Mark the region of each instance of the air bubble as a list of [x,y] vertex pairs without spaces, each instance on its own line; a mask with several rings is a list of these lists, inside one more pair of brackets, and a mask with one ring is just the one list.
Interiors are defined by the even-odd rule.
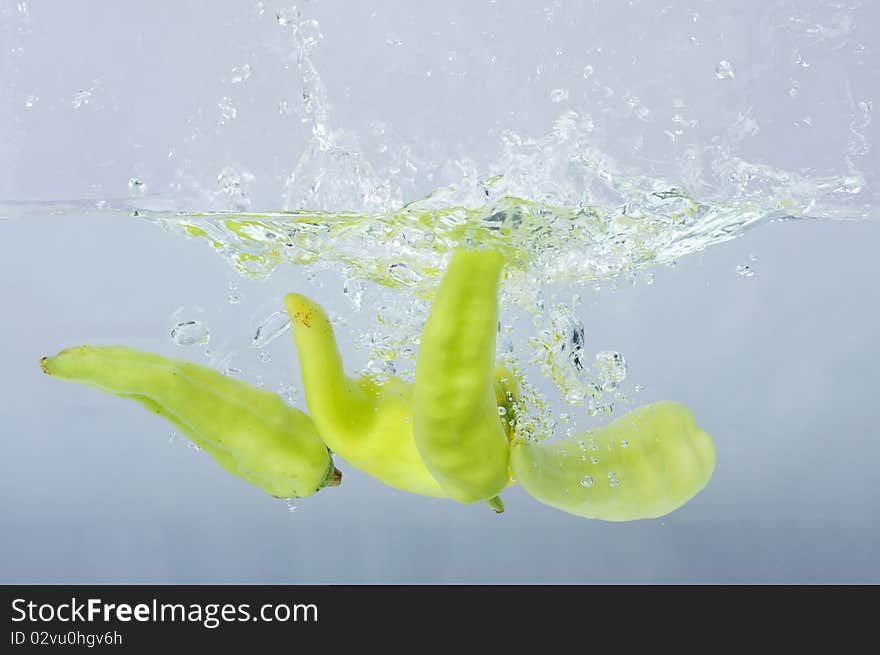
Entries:
[[218,122],[222,125],[229,121],[234,120],[237,116],[237,110],[233,103],[232,98],[225,96],[219,100],[217,104],[220,110],[221,116],[221,120]]
[[179,346],[185,346],[208,343],[210,338],[209,330],[202,322],[195,320],[186,321],[180,322],[172,329],[170,334],[173,341]]
[[556,88],[551,91],[550,96],[551,101],[555,103],[560,103],[569,99],[569,91],[564,88]]
[[747,264],[741,264],[736,266],[736,272],[739,276],[744,277],[754,277],[754,272],[751,267]]
[[290,328],[290,317],[286,312],[276,311],[269,315],[257,328],[251,344],[251,348],[262,348],[280,336]]
[[234,84],[240,84],[246,81],[251,75],[251,68],[249,64],[245,64],[231,69],[231,82]]
[[385,43],[388,45],[398,47],[402,47],[404,44],[403,40],[394,32],[386,34],[385,39]]
[[296,22],[298,12],[294,6],[289,9],[283,9],[276,12],[276,18],[277,22],[280,26],[285,27],[292,25]]
[[142,196],[146,191],[146,186],[145,182],[141,179],[137,177],[131,177],[128,182],[128,187],[131,195],[135,195]]
[[622,354],[616,351],[601,351],[595,355],[595,360],[597,369],[603,390],[615,389],[626,379],[627,373],[627,365],[625,359]]
[[389,266],[389,276],[396,282],[404,286],[415,286],[419,281],[419,275],[410,267],[406,263],[397,262],[399,263],[394,263]]
[[75,94],[72,100],[71,104],[74,109],[79,109],[90,104],[93,94],[91,90],[81,90]]
[[734,71],[731,62],[724,60],[720,60],[715,69],[715,74],[718,79],[730,79],[735,77]]

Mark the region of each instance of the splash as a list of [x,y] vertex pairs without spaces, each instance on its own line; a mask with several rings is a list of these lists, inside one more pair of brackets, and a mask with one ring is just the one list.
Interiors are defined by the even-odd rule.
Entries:
[[[666,178],[653,167],[623,161],[609,151],[617,120],[631,120],[639,126],[658,126],[660,111],[629,92],[619,93],[600,45],[588,48],[589,63],[578,63],[577,74],[588,90],[579,105],[572,86],[552,86],[546,96],[556,115],[546,134],[531,137],[510,129],[500,132],[495,158],[479,163],[464,155],[441,162],[400,137],[386,121],[371,121],[368,135],[336,126],[328,91],[313,57],[325,39],[319,22],[296,8],[268,12],[259,2],[259,20],[271,22],[284,46],[265,47],[274,61],[259,59],[256,48],[247,59],[224,69],[223,86],[210,103],[186,119],[192,133],[168,151],[168,160],[180,163],[167,194],[154,195],[158,186],[137,174],[129,178],[127,199],[49,203],[0,203],[0,216],[118,213],[153,222],[166,232],[207,244],[241,276],[264,281],[285,265],[340,272],[354,314],[370,314],[371,326],[356,338],[355,347],[367,352],[366,374],[411,376],[420,326],[448,255],[457,245],[503,249],[511,262],[500,296],[504,315],[499,337],[500,358],[512,369],[530,367],[549,380],[567,404],[593,415],[609,413],[627,402],[625,354],[609,351],[591,353],[575,297],[560,299],[550,290],[621,280],[650,279],[650,269],[724,243],[761,224],[774,220],[863,219],[873,215],[871,178],[862,171],[870,151],[871,100],[847,90],[845,165],[824,172],[788,170],[745,159],[739,146],[761,129],[749,107],[719,134],[697,138],[698,121],[677,97],[669,129],[651,128],[678,155]],[[251,169],[235,151],[222,162],[213,162],[210,144],[267,131],[257,121],[271,113],[286,126],[279,143],[294,132],[306,142],[293,158],[287,145],[275,154],[287,163],[280,175]],[[804,51],[791,58],[801,73],[818,57],[817,44],[836,49],[853,37],[854,23],[842,9],[828,26],[802,15],[779,30],[800,30]],[[531,412],[521,423],[530,431],[551,433],[568,422],[567,414],[551,416],[550,403],[535,386],[524,389]],[[268,113],[259,114],[249,101],[249,88],[267,82],[270,67],[284,77],[289,88]],[[706,76],[727,89],[749,76],[747,64],[715,57]],[[255,332],[250,347],[263,348],[288,328],[276,311]],[[93,99],[107,90],[98,79],[65,102],[77,110],[97,109]],[[378,311],[363,299],[373,286],[388,291]],[[530,339],[516,340],[514,325],[530,320]],[[281,210],[258,211],[269,193]],[[802,82],[792,78],[789,97],[802,94]],[[194,326],[182,323],[175,334],[186,339]],[[448,182],[425,194],[426,179]],[[641,153],[645,139],[638,135],[631,148]],[[448,61],[452,72],[460,58],[450,50]],[[400,50],[404,42],[390,37],[389,44]],[[813,127],[806,117],[798,125]],[[371,154],[365,143],[377,143]]]

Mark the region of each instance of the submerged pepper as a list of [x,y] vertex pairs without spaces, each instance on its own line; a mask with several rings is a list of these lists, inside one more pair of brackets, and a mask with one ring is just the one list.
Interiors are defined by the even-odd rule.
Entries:
[[327,448],[307,415],[285,404],[279,396],[202,366],[124,347],[83,345],[66,349],[52,357],[44,357],[40,362],[42,370],[50,376],[83,384],[120,397],[134,400],[152,412],[166,419],[213,458],[222,468],[256,486],[270,495],[281,498],[309,496],[324,486],[339,484],[341,474],[334,466]]
[[451,498],[465,503],[493,499],[508,485],[510,478],[508,437],[499,420],[498,399],[496,395],[495,349],[498,326],[498,286],[505,257],[493,250],[473,251],[458,249],[454,253],[432,304],[420,341],[413,388],[413,419],[415,444],[427,467]]
[[511,465],[514,478],[530,494],[541,502],[578,516],[609,521],[625,521],[663,516],[683,505],[706,486],[714,469],[715,453],[711,438],[697,426],[690,410],[681,404],[665,401],[640,407],[593,431],[563,440],[535,444],[517,436],[511,444]]
[[[294,342],[298,352],[304,393],[309,413],[327,446],[353,466],[395,488],[425,496],[449,498],[450,494],[443,488],[426,466],[416,446],[413,434],[414,422],[412,405],[413,385],[393,376],[381,383],[367,376],[354,378],[346,376],[332,326],[325,312],[319,304],[300,294],[292,293],[285,296],[285,305],[290,315]],[[502,423],[512,429],[513,403],[519,400],[518,388],[506,368],[495,368],[494,386],[488,388],[498,398],[493,401],[493,414],[496,428],[502,431]],[[503,511],[503,506],[499,500],[489,504],[496,511]],[[507,418],[500,419],[498,407],[504,405]]]
[[309,413],[326,445],[351,465],[375,477],[389,486],[424,496],[446,497],[446,493],[425,466],[415,446],[412,433],[412,386],[397,377],[390,377],[383,385],[368,377],[351,378],[345,374],[332,326],[322,307],[301,294],[292,293],[285,296],[285,305],[290,315],[294,342],[298,353],[304,394]]

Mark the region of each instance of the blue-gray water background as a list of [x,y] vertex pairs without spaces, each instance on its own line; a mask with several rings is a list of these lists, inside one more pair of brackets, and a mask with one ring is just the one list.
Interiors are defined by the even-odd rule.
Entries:
[[[685,507],[660,520],[615,524],[580,519],[541,505],[515,487],[505,494],[506,513],[399,493],[344,465],[344,484],[289,506],[224,473],[205,455],[168,440],[169,426],[134,405],[41,375],[38,358],[79,342],[116,342],[205,362],[199,348],[180,348],[168,338],[179,306],[211,327],[211,348],[241,352],[247,375],[296,379],[296,357],[288,334],[268,345],[269,363],[248,352],[254,326],[289,289],[308,289],[338,315],[353,314],[342,293],[344,279],[330,270],[310,281],[303,269],[283,265],[265,282],[242,278],[202,241],[188,240],[126,213],[23,211],[0,214],[2,320],[0,324],[0,582],[734,582],[880,582],[880,447],[877,436],[878,309],[876,280],[880,279],[876,123],[858,123],[858,102],[877,100],[876,7],[869,3],[683,3],[670,18],[658,2],[608,8],[605,3],[437,3],[425,10],[404,2],[312,3],[301,8],[319,18],[323,39],[314,54],[336,125],[365,136],[380,120],[429,162],[468,157],[482,170],[494,158],[503,129],[542,135],[569,105],[583,114],[592,107],[607,150],[647,174],[680,178],[680,142],[663,135],[660,114],[672,114],[678,95],[700,120],[693,142],[707,143],[749,109],[761,129],[736,146],[751,161],[817,175],[846,173],[846,153],[866,182],[847,218],[765,222],[738,238],[650,269],[655,281],[593,292],[591,284],[572,285],[591,350],[621,350],[629,361],[628,383],[645,385],[637,400],[674,399],[689,405],[716,443],[717,467],[709,486]],[[180,198],[228,166],[258,171],[247,195],[252,209],[279,209],[284,183],[309,139],[293,128],[282,137],[252,128],[216,139],[218,99],[232,97],[240,126],[250,106],[284,117],[283,98],[297,99],[299,81],[281,93],[268,82],[240,93],[229,72],[250,60],[255,84],[262,66],[285,61],[284,53],[253,55],[277,36],[275,5],[256,3],[75,3],[3,2],[0,52],[0,201],[120,198],[141,202],[128,181],[141,178],[153,193],[181,184]],[[462,172],[437,164],[399,184],[404,202],[456,178]],[[628,93],[653,113],[619,119],[609,108]],[[602,76],[615,95],[589,85]],[[357,315],[339,334],[353,339]],[[716,72],[729,59],[735,77]],[[857,132],[870,148],[848,143]],[[747,263],[755,275],[736,274]]]

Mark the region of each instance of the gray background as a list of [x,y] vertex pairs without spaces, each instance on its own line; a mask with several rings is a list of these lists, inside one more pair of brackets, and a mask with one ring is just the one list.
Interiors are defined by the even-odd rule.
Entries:
[[[244,281],[204,245],[114,213],[0,219],[3,372],[0,376],[0,582],[880,582],[880,503],[876,411],[878,221],[801,221],[764,224],[743,237],[655,270],[656,282],[599,292],[580,288],[591,350],[620,349],[630,362],[630,382],[646,385],[639,401],[671,397],[690,406],[716,443],[718,465],[708,488],[684,508],[660,520],[618,524],[587,521],[541,505],[515,487],[505,494],[507,513],[403,494],[344,466],[345,484],[299,502],[295,512],[220,470],[208,457],[168,440],[168,426],[129,403],[44,377],[36,364],[40,356],[80,342],[115,342],[204,361],[198,349],[180,349],[167,338],[175,308],[202,306],[214,347],[236,349],[248,374],[295,381],[296,360],[287,335],[272,343],[272,362],[263,366],[247,348],[255,321],[289,289],[314,287],[298,269],[282,268],[267,282]],[[746,3],[694,3],[717,22],[699,34],[708,51],[678,56],[678,30],[687,38],[686,21],[657,18],[660,4],[636,3],[640,16],[628,17],[599,3],[559,5],[566,18],[543,24],[545,6],[511,3],[490,4],[440,3],[416,13],[404,3],[370,3],[376,18],[330,3],[311,3],[326,38],[315,55],[333,105],[333,121],[356,134],[369,134],[369,120],[386,119],[426,162],[463,155],[490,162],[503,127],[541,135],[563,108],[546,97],[562,81],[523,81],[536,63],[564,60],[557,71],[579,107],[605,102],[574,91],[591,41],[626,43],[648,68],[595,68],[657,109],[679,83],[698,106],[706,141],[749,105],[765,129],[740,147],[752,158],[775,166],[805,166],[813,173],[842,170],[850,126],[833,71],[848,71],[853,95],[871,98],[868,68],[849,68],[860,34],[877,19],[866,8],[854,12],[856,27],[843,36],[785,41],[787,4],[774,5],[780,16],[733,9]],[[228,162],[256,172],[251,201],[261,209],[279,206],[280,186],[306,140],[293,126],[281,146],[277,134],[248,132],[259,119],[241,117],[241,135],[213,132],[198,146],[186,141],[196,128],[185,120],[226,92],[218,79],[276,34],[236,3],[155,3],[147,7],[118,3],[33,4],[24,36],[6,22],[0,35],[25,47],[24,55],[4,56],[5,112],[0,200],[124,197],[130,175],[141,174],[155,192],[165,190],[178,170],[166,155],[170,147],[187,154],[193,174],[209,180]],[[790,59],[792,43],[808,50],[829,69],[802,84],[803,103],[784,108],[770,90],[791,73],[768,64],[749,78],[750,63]],[[637,129],[611,111],[603,128],[612,153],[651,172],[675,177],[679,153],[660,143],[636,156],[624,145]],[[712,36],[722,23],[741,88],[719,90],[713,68],[722,48]],[[457,77],[444,67],[453,46],[477,73],[494,52],[507,68],[494,75]],[[334,311],[351,314],[341,299],[342,280],[328,272],[315,293]],[[99,75],[105,99],[73,112],[69,97]],[[438,162],[430,178],[400,183],[406,200],[451,176]],[[805,27],[834,24],[824,3],[804,3]],[[239,103],[274,104],[269,75],[262,90],[237,96]],[[807,134],[791,124],[803,110],[812,112],[814,128]],[[873,179],[876,150],[869,151],[857,163]],[[40,96],[36,118],[19,102],[32,92]],[[441,88],[422,79],[428,68],[444,72]],[[735,266],[749,262],[757,275],[736,276]],[[226,303],[234,279],[242,304]],[[386,43],[390,33],[405,41],[403,47]]]

